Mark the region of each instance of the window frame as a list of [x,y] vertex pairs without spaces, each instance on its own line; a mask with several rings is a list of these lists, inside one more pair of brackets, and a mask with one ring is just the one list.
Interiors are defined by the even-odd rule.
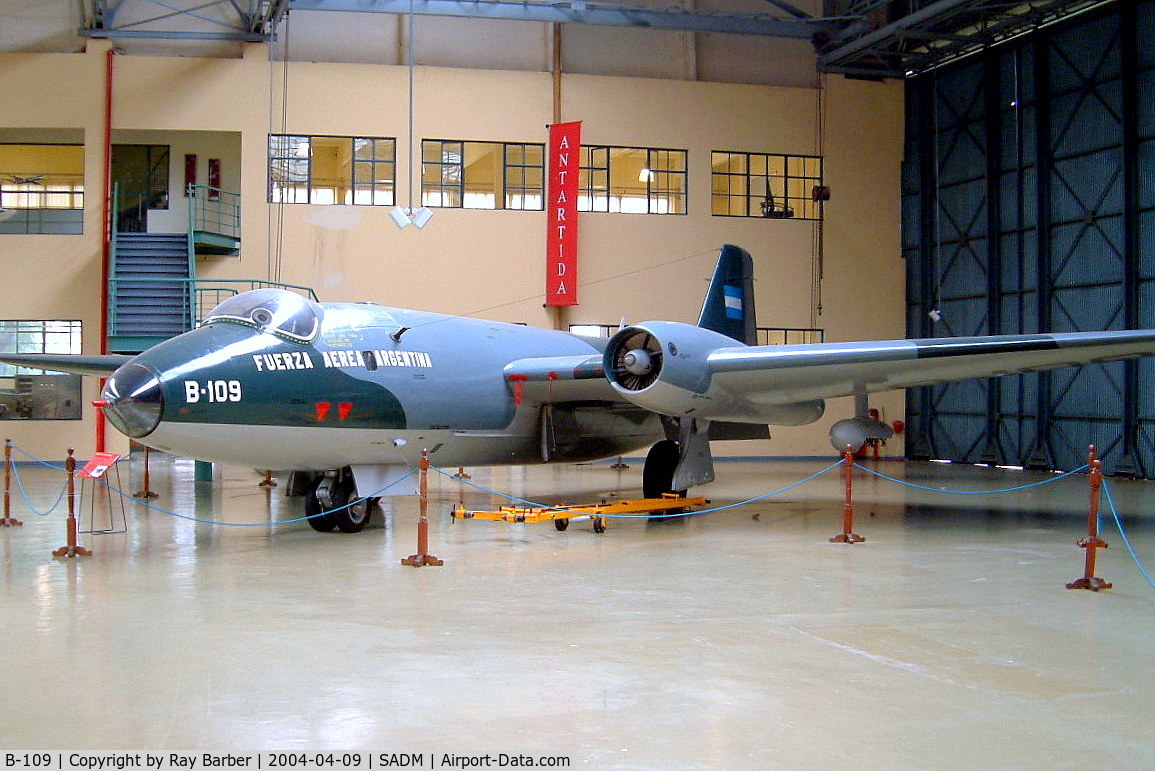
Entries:
[[[423,206],[434,208],[461,209],[488,211],[545,211],[546,145],[541,142],[532,142],[423,138],[421,142],[421,174],[420,197]],[[467,205],[469,198],[468,158],[470,146],[489,145],[500,151],[501,166],[500,175],[495,179],[492,194],[492,206]],[[512,201],[516,194],[520,194],[524,202],[537,190],[537,206],[514,205]],[[526,162],[529,148],[536,148],[540,153],[540,163]],[[440,182],[427,182],[426,168],[442,169],[435,177]],[[534,187],[525,182],[530,170],[536,170],[538,186]],[[520,149],[522,162],[511,162],[511,151]],[[515,169],[520,179],[520,184],[512,184],[511,179]],[[447,160],[447,147],[450,155],[456,154],[457,160]],[[436,147],[436,154],[427,151]]]
[[[11,364],[0,364],[0,404],[3,414],[0,420],[83,420],[82,379],[81,375],[63,374],[38,368]],[[0,336],[12,335],[15,351],[4,350],[9,346],[0,347],[5,353],[57,353],[78,354],[82,352],[83,323],[78,319],[0,319]],[[35,389],[31,392],[18,392],[16,388],[20,377],[32,377],[44,379],[53,384],[52,392],[57,394],[55,384],[67,385],[75,395],[76,404],[65,404],[66,414],[36,416],[36,409],[45,406],[43,389]],[[62,329],[51,329],[50,325],[61,325]],[[21,415],[20,410],[27,410],[29,414]],[[16,416],[8,416],[14,408]],[[57,342],[50,346],[50,339]]]
[[[285,134],[269,133],[267,140],[267,203],[274,204],[342,205],[363,206],[395,206],[397,198],[397,162],[395,137],[318,134]],[[338,187],[317,187],[313,148],[315,140],[347,140],[349,153],[347,165],[339,165],[338,171],[347,173],[348,188],[341,197],[337,195]],[[357,142],[370,142],[373,149],[373,158],[359,158]],[[304,164],[303,180],[291,180],[290,164]],[[378,181],[376,172],[379,167],[386,167],[391,171],[388,182]],[[274,170],[280,162],[286,177],[279,182],[274,176]],[[305,141],[310,146],[308,155],[301,157],[295,153]],[[332,201],[317,200],[321,191],[333,190]],[[367,188],[369,192],[369,202],[359,201],[360,195]],[[378,158],[378,143],[383,143],[387,152]],[[274,139],[286,140],[275,154]],[[363,174],[368,166],[369,179],[365,181],[359,173]],[[345,177],[337,177],[338,182],[345,181]],[[379,194],[383,200],[376,200]]]
[[[712,150],[710,158],[711,166],[711,216],[749,218],[775,220],[822,221],[824,217],[823,203],[812,196],[814,189],[823,185],[824,169],[824,157],[820,155],[752,152],[728,150]],[[772,209],[777,215],[763,213],[763,203],[769,201],[766,191],[773,179],[781,179],[781,196],[772,190],[773,203],[780,203],[781,208]],[[720,155],[727,156],[726,168],[729,168],[733,158],[742,158],[742,171],[717,171],[717,160]],[[803,194],[791,194],[792,184],[808,185]],[[807,173],[806,166],[813,161],[817,166],[816,175]],[[742,192],[734,193],[734,180],[741,180]],[[758,159],[764,172],[751,171],[756,166],[751,159]],[[734,212],[733,201],[742,200],[741,212]],[[726,212],[716,211],[719,200],[726,202]],[[722,192],[718,192],[717,181],[726,179]],[[799,163],[803,168],[801,174],[791,173]],[[772,164],[772,160],[781,160],[780,164]],[[780,175],[774,169],[781,169]]]
[[[6,211],[15,212],[7,228],[0,228],[0,235],[83,235],[85,199],[85,163],[83,142],[36,142],[2,141],[0,145],[11,147],[64,147],[80,151],[81,165],[78,175],[53,172],[40,175],[36,182],[20,182],[13,179],[18,174],[10,170],[0,170],[0,203]],[[45,215],[49,213],[60,215],[65,212],[78,212],[67,219]],[[65,198],[68,205],[52,205],[53,200]],[[29,205],[35,197],[39,199],[39,205]],[[43,189],[32,189],[34,184]],[[59,181],[54,182],[51,177],[57,177]]]
[[[579,212],[625,214],[640,214],[666,216],[689,215],[689,153],[687,149],[612,145],[583,144],[581,148],[582,156],[579,171]],[[645,192],[646,212],[624,211],[621,202],[625,200],[642,200],[643,196],[634,196],[622,194],[615,196],[614,179],[614,150],[619,151],[640,151],[646,154],[643,169],[650,172],[645,180]],[[681,210],[655,211],[660,201],[676,198]],[[681,157],[681,168],[672,170],[665,164],[656,162],[664,153],[668,162],[670,157]],[[676,188],[657,184],[659,179],[668,179],[672,177],[680,178],[682,183],[680,191]],[[594,152],[604,154],[604,165],[594,163],[593,156]],[[598,179],[593,179],[595,172]]]

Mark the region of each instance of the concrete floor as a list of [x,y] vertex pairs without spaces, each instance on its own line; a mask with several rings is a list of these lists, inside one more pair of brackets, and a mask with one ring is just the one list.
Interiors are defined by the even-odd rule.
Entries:
[[[409,498],[393,501],[389,520],[356,535],[314,533],[305,523],[239,528],[199,524],[129,505],[127,534],[81,536],[94,557],[57,561],[48,553],[65,542],[63,514],[30,514],[13,483],[13,511],[26,525],[0,530],[0,747],[6,749],[364,749],[379,752],[564,755],[575,768],[1155,768],[1154,596],[1111,525],[1096,573],[1116,585],[1105,592],[1068,591],[1064,584],[1082,575],[1087,492],[1084,475],[1009,496],[941,496],[858,477],[855,531],[868,540],[852,547],[827,542],[841,528],[843,483],[835,472],[786,494],[752,506],[670,522],[614,521],[602,536],[580,521],[561,534],[551,526],[449,520],[448,506],[462,497],[470,509],[498,503],[489,495],[432,474],[431,549],[446,565],[413,569],[398,560],[416,550],[417,503]],[[256,524],[300,516],[300,502],[255,486],[260,477],[246,469],[219,469],[215,483],[194,483],[191,462],[153,460],[157,506],[204,518]],[[637,495],[641,463],[622,473],[605,465],[473,470],[476,482],[521,496],[558,501]],[[825,467],[821,462],[722,462],[718,482],[701,489],[717,506],[775,489]],[[986,469],[889,462],[881,470],[947,489],[1003,488],[1042,476]],[[1136,551],[1155,565],[1155,483],[1109,482]],[[58,472],[21,465],[20,478],[39,507],[51,504],[63,484]],[[140,459],[122,469],[124,488],[139,489]]]

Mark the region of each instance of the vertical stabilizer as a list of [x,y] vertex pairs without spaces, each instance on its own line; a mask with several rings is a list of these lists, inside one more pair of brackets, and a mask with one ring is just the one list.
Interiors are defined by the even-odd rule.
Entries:
[[722,247],[717,264],[698,322],[698,326],[718,332],[748,345],[756,345],[756,318],[753,287],[753,263],[750,254],[742,248],[727,244]]

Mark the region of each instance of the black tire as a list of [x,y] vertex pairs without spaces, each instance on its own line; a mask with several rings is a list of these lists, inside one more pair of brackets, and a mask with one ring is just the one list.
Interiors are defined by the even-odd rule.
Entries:
[[309,517],[308,522],[317,532],[330,532],[336,527],[347,533],[359,532],[367,523],[372,511],[362,503],[352,507],[345,507],[355,492],[355,484],[352,475],[346,471],[340,474],[333,482],[330,489],[331,506],[327,509],[317,496],[317,490],[326,477],[322,476],[311,486],[306,497],[306,513]]
[[308,522],[311,527],[318,532],[331,532],[336,526],[335,516],[325,512],[316,495],[316,489],[317,485],[313,485],[305,495],[305,512],[308,517]]
[[369,498],[332,514],[335,518],[337,528],[346,533],[356,533],[364,529],[371,521],[375,513],[381,510],[379,498]]
[[593,531],[598,534],[603,534],[606,530],[606,525],[605,520],[601,517],[593,517]]
[[555,518],[553,521],[556,531],[563,532],[567,530],[569,525],[569,518]]

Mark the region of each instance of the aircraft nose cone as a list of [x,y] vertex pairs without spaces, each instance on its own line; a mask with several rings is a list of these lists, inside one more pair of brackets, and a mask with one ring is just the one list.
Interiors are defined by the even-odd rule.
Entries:
[[107,381],[101,396],[106,403],[104,411],[117,429],[131,438],[141,438],[152,432],[160,421],[165,406],[159,375],[149,367],[136,363],[129,363],[117,369]]

